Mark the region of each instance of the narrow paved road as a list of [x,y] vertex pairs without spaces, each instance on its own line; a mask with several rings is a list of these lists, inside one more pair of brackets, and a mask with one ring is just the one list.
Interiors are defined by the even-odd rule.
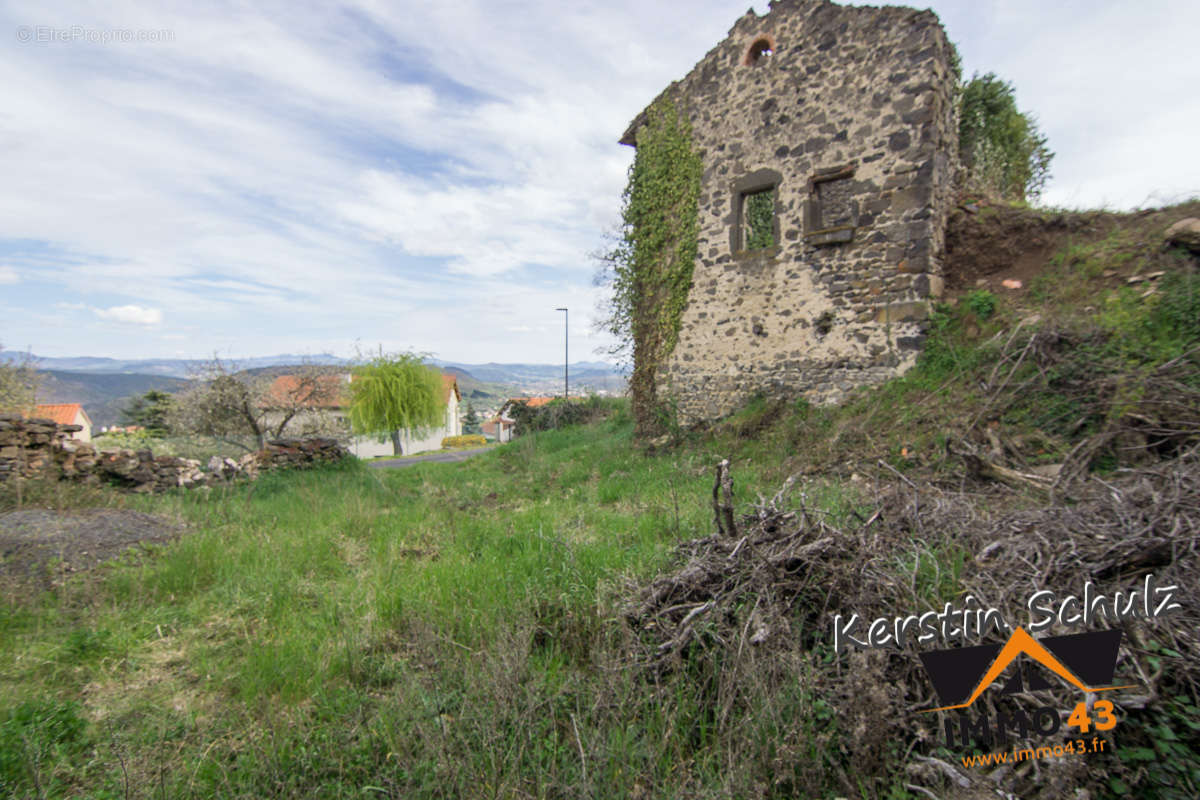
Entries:
[[425,462],[439,462],[443,463],[458,462],[495,448],[486,447],[448,452],[437,452],[427,455],[405,458],[375,461],[369,463],[372,468],[402,468]]

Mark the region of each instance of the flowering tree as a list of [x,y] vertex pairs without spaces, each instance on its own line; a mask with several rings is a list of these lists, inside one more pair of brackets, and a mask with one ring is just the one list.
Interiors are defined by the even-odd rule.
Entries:
[[215,358],[203,366],[195,378],[197,385],[180,396],[171,417],[171,427],[182,432],[204,435],[246,450],[262,449],[268,439],[281,438],[285,432],[305,435],[336,435],[336,423],[325,411],[339,404],[344,383],[327,368],[305,365],[296,368],[287,376],[251,375]]

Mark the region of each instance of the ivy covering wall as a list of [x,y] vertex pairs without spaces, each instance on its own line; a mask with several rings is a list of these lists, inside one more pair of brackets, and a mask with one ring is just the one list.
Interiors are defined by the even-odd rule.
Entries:
[[655,374],[671,353],[677,341],[682,313],[687,303],[697,251],[698,204],[702,171],[701,157],[693,149],[690,125],[673,98],[666,94],[648,109],[646,122],[636,133],[636,153],[623,197],[621,234],[615,247],[601,257],[612,294],[605,327],[617,337],[619,343],[633,353],[633,368],[630,384],[637,434],[644,436],[660,432],[669,419],[669,405],[656,393]]
[[747,195],[744,201],[745,205],[746,232],[745,249],[750,250],[774,247],[775,243],[773,230],[774,226],[774,189],[769,189]]

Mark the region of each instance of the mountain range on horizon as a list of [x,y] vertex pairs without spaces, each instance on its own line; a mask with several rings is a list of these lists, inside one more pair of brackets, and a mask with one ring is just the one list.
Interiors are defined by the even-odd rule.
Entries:
[[[0,361],[17,361],[30,358],[38,370],[99,374],[136,374],[189,379],[210,359],[120,359],[105,357],[47,357],[6,350],[0,352]],[[445,369],[460,369],[483,381],[506,383],[519,383],[526,380],[551,378],[562,373],[562,364],[504,363],[492,362],[477,364],[430,359],[432,365]],[[357,361],[326,353],[315,355],[283,354],[242,359],[229,359],[228,364],[239,370],[306,364],[324,366],[353,365]],[[581,378],[610,376],[623,378],[625,373],[617,365],[596,361],[580,361],[569,364],[571,376]]]

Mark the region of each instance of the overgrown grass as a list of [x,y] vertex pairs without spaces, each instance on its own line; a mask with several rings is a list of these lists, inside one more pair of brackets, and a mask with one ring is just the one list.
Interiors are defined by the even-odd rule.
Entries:
[[[620,620],[629,582],[643,582],[663,567],[676,542],[711,533],[712,465],[729,456],[740,502],[773,494],[788,475],[802,475],[792,500],[845,525],[864,522],[870,483],[882,474],[962,475],[946,456],[945,443],[995,422],[1031,461],[1053,461],[1138,398],[1139,377],[1200,344],[1197,276],[1178,265],[1148,294],[1135,290],[1104,295],[1102,259],[1118,259],[1128,244],[1118,236],[1097,245],[1074,244],[1056,260],[1059,278],[1019,301],[981,291],[936,309],[919,364],[904,376],[830,408],[757,399],[737,414],[649,455],[634,443],[627,408],[600,423],[529,435],[462,463],[375,470],[354,462],[307,472],[269,474],[252,484],[159,497],[118,497],[100,489],[32,486],[21,502],[55,508],[108,504],[161,513],[186,522],[191,532],[147,558],[117,563],[0,607],[0,796],[107,798],[308,797],[908,797],[902,774],[888,778],[906,743],[852,763],[841,722],[814,687],[813,675],[834,667],[821,647],[797,656],[787,670],[761,669],[755,654],[706,649],[670,674],[647,675],[626,670],[630,633]],[[932,607],[955,599],[969,554],[946,538],[916,536],[894,553],[896,576]],[[1040,327],[1046,352],[1021,357],[1021,336]],[[1182,727],[1193,707],[1181,700],[1157,724]],[[1121,756],[1154,772],[1158,752],[1135,748]],[[1178,755],[1164,737],[1163,758]]]
[[[678,679],[654,688],[615,668],[621,645],[613,617],[625,581],[650,577],[679,540],[709,533],[712,463],[734,454],[740,498],[775,492],[779,469],[766,455],[720,450],[720,441],[646,458],[631,442],[632,423],[624,413],[603,424],[535,434],[458,465],[423,464],[392,472],[349,464],[314,471],[265,475],[253,484],[161,497],[122,497],[122,506],[178,517],[192,532],[137,564],[114,564],[3,609],[0,622],[0,730],[8,742],[22,742],[1,764],[4,792],[124,797],[127,782],[134,797],[361,796],[364,784],[409,797],[575,795],[583,788],[612,796],[658,795],[675,786],[721,787],[731,780],[725,758],[733,739],[756,754],[759,779],[782,728],[795,738],[801,696],[762,691],[755,702],[765,716],[717,724],[709,715],[703,688]],[[809,500],[836,509],[854,504],[847,491],[816,485]],[[696,666],[710,677],[719,664]]]

